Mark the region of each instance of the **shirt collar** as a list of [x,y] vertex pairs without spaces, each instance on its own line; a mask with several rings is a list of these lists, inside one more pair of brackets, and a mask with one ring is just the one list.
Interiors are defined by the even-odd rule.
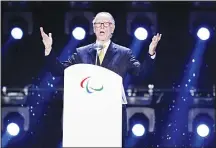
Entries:
[[[102,44],[106,47],[108,47],[110,45],[111,41],[112,40],[108,40],[108,41]],[[100,44],[100,41],[96,41],[96,44]]]

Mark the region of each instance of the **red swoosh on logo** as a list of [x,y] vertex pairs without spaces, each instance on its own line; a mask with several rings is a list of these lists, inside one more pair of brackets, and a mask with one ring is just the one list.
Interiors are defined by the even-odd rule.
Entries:
[[81,81],[80,85],[83,89],[85,87],[83,85],[86,79],[90,78],[91,77],[87,77]]

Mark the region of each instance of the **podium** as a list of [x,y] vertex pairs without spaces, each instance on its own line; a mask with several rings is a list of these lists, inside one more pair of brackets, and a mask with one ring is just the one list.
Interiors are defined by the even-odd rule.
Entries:
[[77,64],[69,67],[65,69],[64,74],[64,93],[63,116],[63,134],[62,147],[122,147],[122,103],[127,104],[122,83],[122,77],[115,73],[105,68],[99,66],[88,64]]

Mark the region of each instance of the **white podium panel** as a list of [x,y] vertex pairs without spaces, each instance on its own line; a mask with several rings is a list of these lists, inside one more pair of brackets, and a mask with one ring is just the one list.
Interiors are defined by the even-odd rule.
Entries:
[[65,69],[64,82],[64,94],[63,117],[63,139],[62,146],[65,147],[121,147],[122,143],[122,79],[120,76],[109,70],[98,66],[87,64],[78,64],[69,67]]

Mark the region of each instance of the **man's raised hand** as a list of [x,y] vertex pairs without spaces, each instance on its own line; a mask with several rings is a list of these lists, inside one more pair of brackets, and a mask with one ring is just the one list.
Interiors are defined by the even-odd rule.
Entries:
[[43,27],[40,27],[40,30],[42,38],[43,43],[45,47],[45,56],[49,55],[51,51],[52,47],[53,40],[52,39],[52,35],[50,32],[48,36],[43,30]]
[[154,35],[152,39],[152,41],[149,46],[149,52],[152,56],[154,54],[158,43],[161,39],[162,34],[157,33],[157,35]]

